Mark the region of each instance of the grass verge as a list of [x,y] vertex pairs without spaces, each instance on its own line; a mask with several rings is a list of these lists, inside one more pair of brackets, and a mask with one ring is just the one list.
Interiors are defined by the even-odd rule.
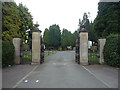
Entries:
[[44,53],[44,57],[46,57],[56,53],[58,51],[45,51]]
[[[28,61],[32,61],[32,52],[30,51],[23,51],[21,54],[22,61],[23,60]],[[50,55],[54,54],[58,51],[44,51],[44,57],[46,57]]]

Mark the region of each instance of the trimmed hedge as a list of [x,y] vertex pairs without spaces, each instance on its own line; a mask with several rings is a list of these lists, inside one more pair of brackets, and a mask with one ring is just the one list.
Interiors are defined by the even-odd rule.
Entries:
[[106,39],[106,43],[104,47],[104,52],[103,50],[104,57],[106,64],[111,65],[109,66],[120,67],[120,55],[119,57],[120,53],[120,52],[119,48],[120,44],[119,38],[120,40],[120,35],[118,34],[113,34],[109,35]]
[[9,65],[14,65],[14,49],[15,51],[13,43],[10,41],[2,41],[2,67],[7,67]]

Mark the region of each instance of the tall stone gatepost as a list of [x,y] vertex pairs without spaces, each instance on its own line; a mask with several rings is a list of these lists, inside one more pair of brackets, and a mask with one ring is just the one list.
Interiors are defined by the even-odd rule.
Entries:
[[40,64],[41,55],[40,57],[41,49],[41,44],[40,46],[41,39],[40,38],[41,32],[38,28],[39,25],[37,24],[35,24],[35,28],[32,32],[32,63],[30,64]]
[[106,42],[106,39],[98,39],[99,45],[99,53],[100,57],[99,62],[100,64],[104,64],[104,57],[103,52],[104,46]]
[[14,63],[16,64],[20,64],[20,55],[21,51],[20,53],[21,49],[20,51],[21,42],[21,38],[19,37],[14,37],[13,40],[13,44],[15,48],[14,59]]
[[88,33],[86,29],[84,28],[86,27],[82,28],[82,31],[81,29],[79,36],[80,34],[80,49],[79,47],[80,55],[80,64],[83,65],[88,65]]

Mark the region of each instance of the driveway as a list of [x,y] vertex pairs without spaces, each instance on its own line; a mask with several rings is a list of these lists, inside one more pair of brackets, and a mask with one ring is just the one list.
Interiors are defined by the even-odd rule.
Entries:
[[116,68],[108,67],[109,66],[93,65],[83,66],[76,63],[75,62],[74,58],[75,52],[73,51],[66,51],[62,52],[57,52],[56,54],[46,57],[44,63],[40,65],[17,65],[9,68],[3,69],[3,88],[118,88],[118,71]]

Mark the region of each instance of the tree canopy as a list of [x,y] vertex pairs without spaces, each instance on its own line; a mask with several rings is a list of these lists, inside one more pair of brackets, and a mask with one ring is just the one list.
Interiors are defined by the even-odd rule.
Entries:
[[99,2],[98,5],[98,14],[95,20],[94,21],[94,29],[96,33],[98,38],[104,38],[109,35],[113,33],[115,34],[120,32],[117,30],[120,30],[120,22],[118,21],[120,17],[120,3],[118,2]]
[[[28,11],[28,8],[21,3],[19,4],[18,9],[19,9],[20,21],[21,21],[20,30],[22,32],[22,37],[24,37],[24,39],[31,39],[26,37],[27,35],[26,35],[26,32],[28,32],[27,30],[32,30],[33,29],[33,19],[31,13]],[[30,36],[31,35],[31,33],[28,33],[29,34],[28,36]],[[29,43],[31,43],[29,42]],[[30,40],[29,40],[30,41]]]
[[56,48],[60,47],[61,43],[61,31],[59,25],[54,24],[50,26],[48,31],[47,27],[44,32],[43,38],[46,48],[51,48],[58,49]]
[[[86,13],[84,13],[83,16],[83,18],[81,22],[79,18],[79,22],[80,26],[85,25],[85,27],[88,32],[88,40],[92,41],[96,41],[97,40],[95,32],[93,27],[93,23],[89,21],[89,15]],[[79,29],[83,29],[81,28],[83,27],[79,28]],[[89,14],[90,14],[90,13],[89,12]]]
[[61,37],[61,44],[62,48],[67,48],[67,46],[74,46],[75,44],[75,38],[73,34],[69,31],[67,29],[63,29]]
[[31,30],[33,27],[33,23],[32,19],[33,20],[32,16],[28,10],[29,9],[22,4],[17,5],[15,2],[2,2],[2,31],[3,31],[2,35],[2,39],[5,40],[9,40],[11,41],[13,37],[22,37],[22,41],[25,42],[26,38],[26,32],[29,28]]
[[21,23],[20,20],[18,6],[17,7],[16,3],[12,2],[7,3],[9,2],[3,2],[2,5],[2,32],[3,30],[2,36],[3,40],[12,40],[13,36],[21,36],[20,30],[19,32],[20,27],[19,27]]
[[44,32],[43,38],[44,42],[45,45],[47,49],[50,48],[59,49],[57,48],[61,47],[64,49],[68,47],[66,46],[73,46],[71,47],[75,46],[76,33],[73,33],[73,34],[69,31],[67,29],[63,29],[62,32],[62,34],[60,28],[58,25],[54,24],[53,25],[49,27],[49,29],[46,28]]
[[49,47],[49,42],[50,44],[49,39],[49,33],[48,35],[49,31],[47,28],[46,28],[43,35],[43,40],[46,47]]

